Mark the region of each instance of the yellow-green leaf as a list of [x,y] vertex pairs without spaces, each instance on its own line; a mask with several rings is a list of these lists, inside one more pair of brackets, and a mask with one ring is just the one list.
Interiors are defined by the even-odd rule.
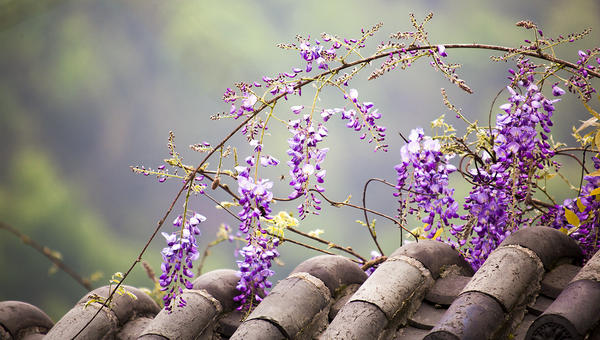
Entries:
[[600,130],[596,133],[594,141],[597,149],[600,150]]
[[438,238],[441,234],[443,232],[443,228],[439,228],[441,229],[437,229],[439,230],[437,231],[432,239],[434,240]]
[[598,119],[594,117],[591,118],[585,121],[581,121],[583,124],[578,128],[574,131],[577,133],[585,129],[590,126],[596,126],[599,124],[597,123],[596,123]]
[[558,230],[566,234],[568,234],[568,229],[564,228],[566,227],[562,227]]
[[600,170],[597,170],[593,172],[586,175],[587,176],[600,176]]
[[[588,196],[591,196],[600,194],[600,187],[598,188],[597,188],[593,190],[592,191]],[[578,200],[579,202],[579,199]]]
[[582,204],[580,197],[579,199],[578,197],[576,203],[580,212],[586,211],[585,210],[586,208],[584,204],[583,206],[583,202]]
[[546,179],[550,179],[554,178],[557,174],[556,173],[552,174],[546,173],[542,175],[541,175],[539,179],[542,180]]
[[578,216],[573,212],[568,209],[565,208],[565,216],[567,220],[569,223],[570,224],[577,227],[580,225],[580,220]]

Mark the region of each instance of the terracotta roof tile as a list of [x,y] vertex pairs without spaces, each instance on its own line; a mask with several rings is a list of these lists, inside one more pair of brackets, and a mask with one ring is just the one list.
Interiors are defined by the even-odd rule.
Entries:
[[[416,339],[556,339],[560,335],[570,339],[600,338],[600,255],[596,256],[581,269],[581,250],[573,240],[557,230],[541,227],[529,227],[509,236],[475,274],[459,253],[446,244],[434,241],[422,241],[405,245],[397,250],[368,277],[356,264],[341,256],[318,256],[305,261],[293,270],[287,278],[277,283],[272,290],[244,321],[233,299],[239,292],[235,289],[238,279],[233,270],[219,270],[204,274],[194,281],[193,289],[184,291],[183,296],[187,303],[185,308],[177,308],[170,314],[158,307],[147,295],[133,287],[125,288],[138,296],[138,300],[118,297],[112,309],[102,311],[82,334],[81,339],[379,339],[411,340]],[[98,310],[100,304],[94,303],[84,310],[85,297],[55,325],[43,312],[31,305],[12,301],[0,302],[0,339],[68,339],[78,332]],[[93,292],[107,297],[108,287],[102,287]]]

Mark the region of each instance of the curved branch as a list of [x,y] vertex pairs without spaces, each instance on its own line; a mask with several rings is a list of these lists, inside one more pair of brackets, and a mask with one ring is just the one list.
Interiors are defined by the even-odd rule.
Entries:
[[[357,253],[352,250],[351,247],[342,247],[330,242],[325,240],[308,234],[288,226],[286,229],[303,236],[312,239],[321,243],[326,244],[331,248],[338,249],[343,251],[354,256],[362,261],[361,263],[365,263],[366,259],[361,256]],[[299,242],[284,238],[284,241],[290,241],[293,243],[305,246],[310,249],[316,250],[330,254],[334,253],[327,252],[322,250]]]
[[368,218],[368,214],[366,210],[366,194],[367,188],[370,182],[373,181],[377,181],[393,187],[396,187],[393,185],[383,180],[376,178],[370,178],[365,184],[363,191],[362,204],[365,221],[366,224],[370,234],[373,240],[377,247],[379,252],[381,255],[385,255],[377,240],[377,238],[375,234],[371,228],[370,225]]
[[[555,155],[559,155],[566,156],[570,157],[576,160],[581,166],[584,172],[585,171],[586,173],[590,173],[589,172],[585,167],[584,163],[576,156],[572,154],[563,152],[562,151],[557,151],[556,150]],[[583,150],[584,152],[586,151],[584,150]]]
[[322,198],[332,205],[337,207],[346,206],[354,208],[359,210],[363,210],[368,212],[382,217],[387,219],[391,221],[407,232],[411,234],[418,242],[418,237],[412,232],[402,225],[397,221],[393,218],[389,216],[367,208],[365,208],[348,203],[344,202],[337,202],[333,201],[328,198],[322,193],[314,189],[309,189],[309,191],[317,192]]
[[86,289],[90,291],[94,290],[89,281],[89,280],[82,277],[70,267],[66,264],[60,259],[53,255],[48,247],[44,247],[42,246],[20,231],[0,221],[0,229],[3,229],[11,233],[20,239],[24,243],[34,248],[35,249],[47,258],[55,265],[66,273],[79,283]]

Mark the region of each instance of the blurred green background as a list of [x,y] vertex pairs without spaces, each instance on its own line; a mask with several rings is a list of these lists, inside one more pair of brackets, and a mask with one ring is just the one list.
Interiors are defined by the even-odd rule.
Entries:
[[[360,31],[383,21],[382,31],[368,41],[365,51],[370,52],[393,32],[412,30],[407,13],[414,12],[419,21],[432,10],[435,16],[427,26],[431,43],[482,43],[517,46],[532,35],[514,25],[519,20],[535,21],[547,36],[567,35],[593,26],[595,30],[583,40],[556,48],[557,56],[576,61],[578,49],[591,48],[600,44],[600,5],[595,0],[423,1],[273,1],[226,0],[222,1],[62,1],[0,0],[0,220],[17,228],[45,246],[62,253],[64,261],[85,277],[99,270],[105,274],[93,287],[104,286],[115,271],[126,271],[148,239],[181,185],[177,180],[164,183],[131,173],[129,165],[157,167],[169,156],[166,146],[168,131],[173,131],[185,162],[194,165],[203,158],[186,146],[208,140],[214,145],[237,123],[229,120],[211,121],[208,116],[230,109],[221,99],[224,90],[239,81],[250,82],[304,65],[297,52],[277,49],[277,43],[295,42],[294,35],[317,37],[322,31],[345,38],[360,38]],[[458,73],[476,93],[468,95],[447,82],[425,62],[389,74],[367,85],[366,77],[372,69],[361,73],[352,86],[360,91],[360,101],[372,101],[383,115],[380,123],[388,128],[389,153],[372,153],[373,148],[335,118],[329,122],[330,137],[323,143],[332,148],[325,162],[327,195],[340,202],[352,195],[351,203],[359,204],[363,185],[371,176],[395,181],[394,165],[400,162],[398,150],[403,144],[397,132],[407,134],[419,124],[429,132],[429,122],[443,114],[464,134],[464,127],[443,104],[439,88],[446,88],[451,100],[468,118],[486,121],[493,98],[506,84],[507,70],[515,64],[490,62],[490,51],[449,50],[448,61],[464,63]],[[7,232],[0,229],[0,300],[19,300],[37,305],[56,321],[87,292],[63,272],[48,275],[51,262]],[[356,250],[367,257],[374,247],[365,228],[354,222],[363,215],[353,210],[324,207],[322,217],[309,217],[299,225],[301,230],[326,229],[321,237]],[[566,96],[556,110],[555,139],[575,145],[570,128],[589,116],[574,96]],[[214,238],[220,223],[238,224],[206,199],[199,197],[191,199],[191,207],[210,218],[202,225],[201,249]],[[288,195],[289,188],[277,178],[288,171],[285,164],[288,132],[274,127],[265,151],[283,161],[269,176],[276,182],[278,196]],[[389,188],[374,184],[368,192],[368,206],[394,216],[397,204]],[[301,261],[317,254],[287,243],[280,248],[285,268],[276,267],[276,280],[284,277]],[[205,269],[236,268],[232,244],[220,244],[206,262]],[[400,246],[400,232],[391,223],[378,219],[378,235],[387,255]],[[143,258],[158,270],[163,238],[159,235]],[[326,90],[319,107],[341,107],[344,103],[339,93]],[[291,104],[312,102],[311,89],[305,89],[302,98],[279,104],[278,112],[288,115]],[[153,286],[139,265],[127,283],[136,286]],[[233,140],[245,157],[251,150],[240,137]],[[563,184],[555,193],[560,200],[572,195]],[[296,204],[278,204],[273,209],[294,212]],[[169,222],[183,210],[179,201]],[[464,197],[469,188],[459,187],[457,197]],[[226,196],[214,191],[215,198],[226,201]],[[499,98],[494,110],[506,100],[504,95]],[[170,222],[162,230],[171,232]],[[580,171],[572,167],[575,178]]]

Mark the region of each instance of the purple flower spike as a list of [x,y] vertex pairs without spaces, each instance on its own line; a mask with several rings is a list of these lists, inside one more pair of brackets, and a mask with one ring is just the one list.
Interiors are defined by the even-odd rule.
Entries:
[[[449,175],[457,170],[455,166],[451,165],[449,162],[453,155],[443,155],[439,141],[425,136],[422,128],[418,127],[410,132],[408,143],[402,147],[400,151],[402,163],[395,167],[398,175],[396,189],[400,191],[393,196],[400,197],[403,190],[408,191],[408,197],[400,199],[401,206],[408,207],[408,213],[413,214],[417,213],[424,216],[421,220],[425,225],[424,230],[429,232],[428,237],[432,238],[440,228],[451,228],[450,219],[458,218],[458,206],[453,197],[454,189],[448,187]],[[412,168],[412,172],[408,169]]]
[[[161,232],[165,238],[167,245],[162,251],[163,263],[161,264],[162,274],[159,279],[159,283],[162,291],[168,291],[164,298],[166,310],[171,313],[173,309],[173,303],[182,292],[182,286],[188,289],[194,287],[188,278],[193,278],[194,274],[191,270],[193,266],[192,262],[199,258],[195,236],[201,234],[198,225],[207,219],[202,215],[194,212],[189,220],[184,221],[183,217],[180,215],[174,220],[173,225],[182,229],[178,232],[171,233]],[[184,307],[186,303],[183,299],[179,298],[178,308]]]
[[[323,183],[324,172],[321,172],[321,163],[324,161],[328,148],[319,149],[317,146],[328,134],[328,129],[322,124],[316,124],[311,120],[310,115],[306,115],[301,119],[288,122],[288,129],[293,135],[288,141],[289,148],[286,153],[292,158],[286,163],[290,168],[289,174],[291,175],[290,185],[293,189],[292,193],[287,196],[291,199],[295,199],[301,196],[305,196],[305,202],[298,207],[300,217],[303,219],[311,206],[318,210],[318,204],[309,193],[308,186],[311,177],[318,170],[321,177],[316,176],[319,183]],[[335,113],[326,110],[322,115],[326,121],[329,115]]]

